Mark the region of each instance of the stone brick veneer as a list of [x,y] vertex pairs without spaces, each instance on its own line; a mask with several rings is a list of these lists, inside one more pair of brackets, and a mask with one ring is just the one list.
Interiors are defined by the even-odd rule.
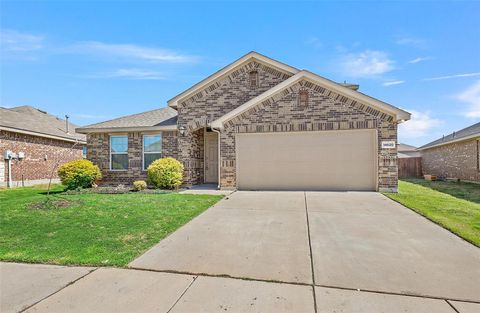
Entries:
[[[185,127],[187,130],[185,137],[180,136],[178,141],[179,155],[180,160],[184,163],[185,169],[185,184],[188,185],[203,183],[204,180],[203,129],[208,123],[220,117],[251,99],[270,89],[288,78],[292,75],[284,73],[260,63],[253,61],[240,67],[225,77],[208,86],[201,91],[189,98],[179,103],[178,112],[178,127]],[[257,86],[250,86],[249,74],[252,70],[256,70],[258,74]]]
[[[264,132],[318,131],[357,129],[376,129],[378,134],[379,150],[378,171],[379,190],[396,190],[398,177],[397,170],[397,149],[381,149],[381,140],[397,140],[397,124],[392,121],[392,117],[379,112],[372,112],[370,108],[351,101],[343,101],[328,92],[326,94],[315,90],[315,86],[301,82],[289,88],[288,92],[282,91],[280,96],[273,96],[268,100],[226,123],[225,128],[221,135],[221,187],[236,187],[235,133]],[[299,107],[298,102],[298,93],[299,89],[308,90],[309,102],[307,107]]]
[[[103,177],[101,185],[116,185],[120,184],[131,185],[136,180],[147,180],[147,173],[142,168],[142,137],[143,133],[139,132],[131,132],[125,135],[128,135],[128,153],[129,165],[128,170],[120,171],[117,170],[113,171],[109,169],[110,163],[110,153],[109,149],[110,145],[110,136],[115,134],[101,133],[93,133],[87,135],[87,158],[100,167]],[[165,131],[161,133],[162,135],[162,152],[165,157],[169,156],[178,158],[177,141],[177,131]],[[114,135],[121,135],[126,133],[120,133]]]
[[12,161],[12,176],[13,186],[22,186],[22,180],[25,185],[47,183],[53,170],[53,178],[57,179],[58,177],[54,167],[56,163],[62,164],[73,160],[82,158],[82,152],[83,144],[77,145],[72,149],[74,143],[60,140],[11,132],[2,130],[0,133],[0,150],[1,154],[0,175],[0,186],[6,186],[8,179],[8,163],[3,159],[3,154],[6,150],[10,150],[16,153],[21,152],[25,152],[25,159],[21,161],[15,160]]
[[430,174],[445,178],[457,178],[463,180],[480,182],[480,172],[478,167],[479,138],[448,144],[442,146],[434,147],[422,151],[422,165],[424,174]]

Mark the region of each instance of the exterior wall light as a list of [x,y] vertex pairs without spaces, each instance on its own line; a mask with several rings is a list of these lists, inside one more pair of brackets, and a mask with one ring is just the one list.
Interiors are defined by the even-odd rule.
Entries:
[[180,126],[178,129],[181,136],[185,136],[186,132],[186,127],[184,126]]

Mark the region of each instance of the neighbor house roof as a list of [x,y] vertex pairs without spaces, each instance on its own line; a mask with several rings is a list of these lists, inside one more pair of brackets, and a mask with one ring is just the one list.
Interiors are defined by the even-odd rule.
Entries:
[[158,109],[131,115],[125,116],[107,121],[86,126],[85,127],[77,128],[76,132],[85,133],[103,132],[114,131],[116,132],[121,131],[139,131],[162,130],[176,130],[177,118],[177,112],[174,108],[166,107],[164,108]]
[[30,106],[18,106],[20,107],[8,108],[0,107],[0,129],[8,131],[22,133],[36,136],[62,140],[75,142],[78,141],[82,143],[86,143],[86,136],[78,133],[75,130],[78,126],[69,122],[69,129],[68,134],[66,128],[66,121],[43,111]]
[[286,80],[263,93],[240,106],[224,115],[211,123],[211,126],[215,128],[222,128],[224,123],[239,115],[263,101],[302,80],[309,80],[320,86],[356,101],[367,104],[380,111],[393,116],[399,121],[410,120],[410,113],[389,104],[366,95],[341,84],[337,83],[315,74],[305,70],[302,70]]
[[418,150],[423,150],[452,143],[466,140],[478,137],[480,137],[480,122],[479,122],[461,130],[452,133],[441,138],[431,142],[418,148]]
[[265,56],[254,51],[252,51],[233,62],[196,84],[171,99],[167,102],[169,106],[173,107],[177,107],[179,101],[186,98],[191,95],[197,92],[201,89],[215,82],[215,81],[224,77],[244,64],[248,62],[254,61],[271,66],[283,72],[290,74],[295,74],[299,72],[299,70],[286,64],[280,62]]
[[417,151],[417,148],[414,146],[406,144],[399,143],[397,146],[397,152],[398,150],[397,157],[400,158],[405,158],[420,157],[422,156],[420,151]]

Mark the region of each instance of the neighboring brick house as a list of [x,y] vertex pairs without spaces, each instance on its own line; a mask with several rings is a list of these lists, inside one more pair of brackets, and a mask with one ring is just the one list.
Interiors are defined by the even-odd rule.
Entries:
[[422,161],[423,173],[433,175],[442,178],[455,178],[466,181],[480,182],[480,122],[443,137],[418,148],[422,154]]
[[[12,108],[6,108],[0,107],[0,150],[1,154],[0,169],[0,187],[10,186],[14,187],[48,183],[53,170],[54,176],[53,182],[58,182],[58,177],[54,168],[56,164],[62,164],[69,161],[82,158],[86,147],[86,136],[75,132],[76,125],[68,123],[68,132],[66,121],[30,106],[21,106]],[[6,155],[9,150],[12,154],[9,162]],[[10,162],[11,173],[9,173],[9,164]]]
[[284,189],[299,190],[397,190],[397,124],[411,118],[409,113],[358,92],[356,85],[339,84],[307,71],[294,68],[254,52],[251,52],[168,101],[168,107],[81,128],[76,131],[87,134],[88,158],[101,167],[105,184],[130,183],[137,179],[145,179],[147,165],[156,157],[175,156],[185,165],[184,182],[186,186],[205,183],[215,183],[221,188],[257,189],[276,190]]

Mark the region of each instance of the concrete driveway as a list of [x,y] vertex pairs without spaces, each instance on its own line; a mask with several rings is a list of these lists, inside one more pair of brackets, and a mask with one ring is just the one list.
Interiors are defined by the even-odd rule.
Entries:
[[[36,304],[21,304],[32,312],[213,312],[396,312],[467,313],[480,312],[480,250],[415,213],[377,193],[337,192],[235,192],[190,222],[132,262],[129,269],[98,269],[85,276],[80,271],[66,281],[80,275],[79,279]],[[11,285],[20,284],[12,276]]]

